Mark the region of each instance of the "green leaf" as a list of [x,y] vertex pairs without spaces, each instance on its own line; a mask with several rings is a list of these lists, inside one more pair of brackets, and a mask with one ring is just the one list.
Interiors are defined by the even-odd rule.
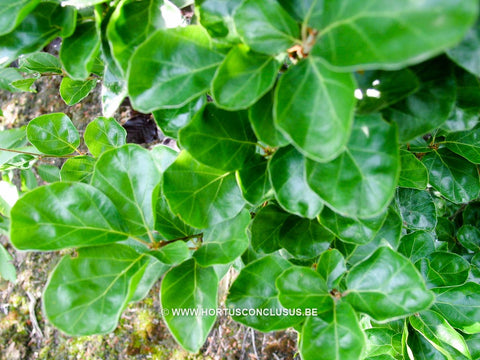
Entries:
[[0,89],[5,90],[11,92],[20,92],[20,89],[17,88],[12,85],[13,82],[18,81],[23,79],[23,78],[18,69],[12,68],[6,68],[4,69],[0,69]]
[[133,292],[133,294],[129,295],[129,302],[135,302],[143,300],[148,294],[153,286],[158,280],[169,268],[168,266],[158,261],[152,257],[150,257],[148,262],[145,263],[139,271],[135,274],[130,282],[130,292]]
[[269,177],[278,203],[287,211],[294,214],[312,219],[316,217],[323,209],[323,202],[319,196],[313,191],[312,191],[307,183],[306,174],[306,160],[304,156],[296,150],[293,146],[278,149],[269,161],[268,168]]
[[33,85],[37,79],[35,78],[28,78],[24,79],[18,80],[12,82],[11,85],[14,88],[23,92],[27,92],[36,93],[37,91]]
[[191,227],[184,222],[177,216],[172,213],[169,207],[166,199],[163,194],[159,194],[157,201],[155,214],[156,214],[155,230],[156,230],[166,239],[173,239],[188,236],[195,234],[195,229]]
[[26,192],[32,190],[37,187],[38,187],[38,182],[35,173],[31,170],[33,169],[28,169],[24,170],[20,170],[21,185],[21,190],[22,192]]
[[[130,233],[136,235],[143,235],[150,232],[154,227],[155,221],[154,209],[156,204],[157,186],[160,181],[160,174],[149,152],[137,145],[129,144],[118,148],[107,151],[100,156],[97,161],[91,183],[110,198],[118,209],[123,221],[128,228]],[[111,169],[115,169],[114,173]]]
[[[231,286],[228,295],[226,305],[230,313],[236,314],[231,317],[236,321],[263,332],[285,329],[302,321],[302,317],[295,316],[295,311],[290,311],[282,306],[277,298],[279,293],[275,285],[275,280],[282,272],[292,266],[287,260],[275,255],[270,255],[261,258],[250,263],[242,269],[240,273]],[[275,314],[275,316],[269,316],[269,314]]]
[[313,28],[321,29],[321,16],[323,12],[324,8],[323,1],[315,0],[279,0],[278,2],[291,14],[295,16],[295,18],[303,24],[308,25]]
[[462,214],[463,223],[466,224],[472,225],[478,227],[480,226],[480,203],[478,202],[474,202],[467,204]]
[[283,307],[290,309],[316,309],[319,313],[332,310],[334,303],[333,297],[331,296],[324,278],[312,269],[305,267],[295,266],[286,270],[277,277],[276,282],[276,286],[279,292],[278,298]]
[[472,225],[467,225],[462,226],[458,229],[456,237],[463,247],[469,250],[476,252],[480,252],[480,230]]
[[262,55],[251,51],[244,45],[239,45],[231,49],[218,69],[214,77],[212,85],[213,98],[219,107],[229,110],[235,110],[246,109],[252,105],[273,87],[281,64],[274,57]]
[[38,52],[28,55],[22,55],[19,59],[19,68],[21,71],[38,73],[43,74],[47,73],[54,74],[62,74],[62,67],[59,59],[51,54],[44,52]]
[[397,191],[396,200],[399,207],[400,213],[407,228],[417,230],[434,230],[437,223],[437,214],[435,204],[429,192],[414,189],[400,188]]
[[10,239],[15,247],[22,250],[40,250],[45,251],[76,247],[95,246],[125,240],[129,235],[125,233],[123,221],[113,202],[97,189],[89,185],[81,183],[70,183],[59,182],[37,188],[27,193],[19,199],[11,211],[11,226]]
[[409,332],[408,339],[408,347],[415,359],[424,360],[449,360],[440,352],[425,338],[415,331],[411,331],[413,332]]
[[366,244],[372,241],[381,228],[387,214],[387,211],[375,217],[366,219],[354,218],[343,216],[333,211],[329,208],[325,207],[319,216],[319,222],[341,240],[348,243],[359,244]]
[[[215,322],[216,316],[218,281],[217,275],[212,267],[202,268],[192,258],[176,267],[172,268],[165,276],[162,281],[161,288],[161,303],[164,313],[167,309],[169,313],[164,315],[164,319],[169,329],[177,341],[187,350],[191,352],[197,352],[206,340],[209,333]],[[179,314],[174,314],[173,311],[187,311],[191,311],[197,309],[200,313],[187,315]],[[213,309],[215,316],[208,312]],[[202,310],[206,312],[206,316],[202,316]]]
[[109,117],[113,116],[120,106],[127,95],[128,94],[127,89],[126,80],[122,78],[119,74],[115,73],[116,70],[112,70],[112,66],[109,64],[105,66],[101,90],[102,112],[105,117]]
[[126,141],[127,132],[114,118],[98,117],[87,125],[84,136],[85,142],[91,154],[96,158],[106,151],[124,145]]
[[173,213],[180,216],[186,223],[198,228],[205,228],[220,223],[237,215],[245,204],[240,191],[236,183],[234,174],[215,169],[198,163],[184,150],[179,155],[173,164],[164,172],[164,194]]
[[13,259],[12,257],[4,247],[0,244],[0,278],[2,278],[13,283],[15,283],[17,278],[15,266],[13,264]]
[[138,1],[130,0],[122,0],[116,7],[108,23],[107,32],[106,32],[112,53],[116,61],[124,73],[126,73],[130,59],[133,53],[138,46],[145,41],[149,34],[157,30],[165,27],[165,22],[162,16],[161,5],[162,7],[164,2],[160,0],[142,0]]
[[3,8],[0,12],[0,35],[4,35],[10,32],[15,29],[30,12],[39,4],[40,0],[2,0],[0,3],[0,8]]
[[412,263],[416,263],[418,259],[419,260],[427,257],[435,251],[435,239],[432,233],[424,231],[417,231],[404,235],[401,239],[400,244],[398,248],[398,252],[403,255],[409,258]]
[[478,2],[474,0],[467,0],[459,4],[446,0],[419,2],[404,0],[398,1],[393,4],[378,0],[371,0],[361,5],[354,0],[329,3],[324,7],[324,11],[319,21],[321,26],[313,52],[314,55],[323,57],[333,65],[344,70],[385,69],[395,69],[427,59],[458,43],[476,19],[478,11]]
[[191,253],[188,246],[186,242],[180,240],[171,242],[164,246],[156,250],[150,251],[149,255],[153,256],[164,264],[171,265],[177,265],[187,260],[191,257]]
[[[151,35],[146,41],[139,46],[132,56],[128,74],[128,92],[134,108],[142,112],[147,113],[162,108],[180,107],[184,105],[203,94],[210,88],[210,83],[217,68],[224,57],[211,49],[210,40],[205,30],[198,26],[189,26],[184,28],[160,30]],[[157,44],[163,44],[159,48]]]
[[337,287],[339,281],[343,276],[347,270],[344,257],[337,249],[330,249],[323,252],[320,256],[317,263],[317,271],[324,280],[326,281],[328,289],[332,289]]
[[87,79],[91,72],[98,52],[100,48],[100,36],[94,21],[87,21],[77,25],[73,35],[62,40],[59,56],[60,59],[66,72],[72,80],[83,81]]
[[412,69],[418,77],[420,81],[420,86],[419,90],[388,108],[383,111],[384,116],[389,120],[397,123],[399,132],[399,138],[401,142],[405,143],[436,128],[445,123],[454,107],[456,98],[455,83],[455,78],[453,74],[451,63],[444,56],[421,64]]
[[480,53],[480,22],[477,21],[475,25],[468,30],[461,42],[454,47],[447,50],[446,52],[449,57],[459,65],[468,71],[476,76],[480,76],[480,63],[479,59]]
[[466,203],[478,197],[480,192],[480,181],[477,167],[463,158],[446,149],[440,149],[424,156],[422,160],[429,172],[429,183],[447,199],[457,204]]
[[95,159],[89,156],[79,156],[72,158],[68,159],[63,165],[60,171],[60,176],[62,181],[83,182],[89,184],[94,171]]
[[233,14],[236,9],[242,2],[242,0],[231,0],[227,2],[222,0],[197,0],[195,3],[201,25],[206,28],[209,33],[212,37],[225,38],[226,41],[233,42],[238,42],[238,36],[233,21]]
[[447,136],[445,140],[447,148],[452,151],[465,158],[471,162],[476,164],[480,164],[480,127],[476,126],[474,129],[465,131],[452,133]]
[[428,172],[426,168],[422,162],[412,153],[404,150],[400,150],[401,169],[399,181],[399,185],[400,187],[417,189],[422,190],[426,189],[428,182]]
[[[366,348],[367,359],[381,360],[383,357],[377,358],[381,355],[389,355],[393,356],[397,354],[393,344],[394,340],[394,336],[397,334],[394,330],[384,327],[377,328],[371,328],[364,330],[367,337],[367,350]],[[387,357],[386,360],[391,359]]]
[[320,353],[323,360],[336,360],[341,359],[360,360],[366,344],[365,335],[360,326],[356,313],[348,303],[342,301],[334,304],[334,309],[323,313],[316,317],[308,317],[303,326],[300,338],[299,350],[303,360],[317,360]]
[[254,251],[262,253],[271,253],[279,249],[280,249],[280,233],[284,224],[291,215],[280,208],[280,207],[270,204],[264,207],[263,207],[256,213],[251,226],[251,244]]
[[459,285],[465,283],[468,277],[470,269],[470,265],[467,261],[457,254],[446,252],[439,252],[434,252],[428,255],[428,258],[421,259],[416,262],[415,265],[423,275],[429,287],[437,287]]
[[198,111],[206,104],[206,96],[203,95],[196,99],[179,108],[157,110],[153,112],[154,119],[164,135],[178,140],[178,134],[179,130],[187,125]]
[[311,188],[335,211],[352,217],[371,217],[377,215],[386,209],[393,197],[398,178],[400,164],[397,145],[397,131],[395,126],[388,125],[379,115],[368,115],[355,118],[354,128],[347,147],[343,153],[335,159],[327,163],[318,163],[311,160],[307,161],[307,180]]
[[94,79],[85,81],[79,81],[73,80],[67,77],[64,77],[60,85],[60,95],[67,105],[71,106],[79,102],[89,95],[90,92],[95,88],[97,84],[97,80]]
[[29,122],[26,130],[28,139],[41,153],[52,155],[67,155],[76,151],[80,143],[79,133],[68,116],[63,113],[52,113],[39,116]]
[[162,175],[168,167],[174,162],[178,154],[178,152],[170,147],[166,145],[160,145],[155,146],[151,150],[151,155],[157,166]]
[[37,166],[37,172],[41,179],[48,183],[52,183],[55,182],[60,181],[60,170],[57,166],[48,164],[42,164]]
[[430,307],[434,299],[433,295],[427,289],[420,274],[409,260],[388,247],[381,247],[364,261],[354,266],[347,275],[346,280],[348,292],[345,298],[356,310],[370,315],[374,320],[381,321],[405,316],[421,311]]
[[310,57],[291,67],[281,78],[276,88],[274,104],[274,117],[276,125],[283,131],[285,136],[304,154],[313,160],[322,161],[331,160],[342,152],[348,140],[353,119],[353,113],[355,105],[355,99],[353,95],[355,88],[354,80],[352,74],[332,72],[319,60]]
[[245,0],[236,10],[234,14],[234,20],[237,31],[244,42],[253,50],[257,52],[272,55],[278,54],[284,52],[293,45],[299,42],[299,27],[293,18],[274,0],[266,0],[259,3],[254,0]]
[[68,5],[69,6],[73,6],[80,9],[83,8],[84,8],[98,4],[100,4],[105,2],[108,0],[64,0],[66,1],[62,1],[62,6],[64,6]]
[[46,286],[43,296],[43,302],[46,317],[52,324],[67,334],[77,336],[82,335],[103,334],[113,331],[116,327],[122,311],[128,301],[129,285],[130,279],[144,264],[147,260],[144,255],[138,253],[126,246],[117,244],[101,247],[94,247],[78,250],[77,256],[65,255],[53,271]]
[[250,215],[248,211],[242,210],[237,216],[232,219],[223,222],[204,230],[202,245],[193,255],[199,265],[203,266],[207,266],[219,264],[227,264],[233,261],[246,251],[249,241],[246,230],[250,222]]
[[259,205],[265,201],[271,195],[272,187],[267,171],[268,162],[265,158],[259,155],[255,155],[252,159],[247,162],[241,169],[237,171],[237,181],[242,192],[243,198],[252,205]]
[[276,128],[273,117],[274,95],[274,91],[272,90],[265,95],[252,106],[248,110],[250,122],[253,130],[258,140],[272,147],[279,147],[287,145],[289,142],[280,130]]
[[480,332],[480,285],[472,282],[468,282],[459,286],[452,286],[432,289],[436,296],[436,300],[432,310],[437,311],[454,327],[468,334],[472,334]]
[[254,155],[256,147],[256,138],[251,129],[246,111],[230,112],[217,108],[214,104],[210,103],[197,113],[189,124],[179,131],[179,140],[181,144],[196,160],[201,162],[206,165],[227,171],[233,171],[241,168],[246,161]]
[[480,359],[480,333],[476,333],[478,334],[466,335],[463,336],[467,344],[471,354],[473,360],[476,360]]

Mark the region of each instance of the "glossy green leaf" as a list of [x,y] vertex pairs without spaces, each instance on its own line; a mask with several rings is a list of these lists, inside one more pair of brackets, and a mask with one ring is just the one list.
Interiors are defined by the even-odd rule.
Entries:
[[76,104],[88,96],[91,91],[95,88],[97,84],[97,80],[77,81],[71,79],[65,76],[62,80],[60,87],[60,94],[65,103],[70,106]]
[[52,113],[39,116],[29,122],[26,130],[28,139],[41,153],[52,155],[67,155],[76,151],[80,143],[79,133],[68,116],[62,113]]
[[239,213],[245,204],[240,191],[236,183],[234,174],[215,169],[201,164],[194,160],[188,152],[182,151],[173,164],[164,172],[164,194],[173,213],[179,215],[186,223],[198,228],[205,228],[234,217]]
[[466,335],[463,336],[467,344],[471,354],[473,360],[476,360],[480,359],[480,333],[476,333],[478,334]]
[[453,253],[436,251],[430,254],[427,258],[421,259],[415,264],[424,277],[429,287],[437,287],[459,285],[465,283],[468,277],[470,269],[470,264],[460,256]]
[[424,231],[416,231],[405,235],[401,238],[399,247],[398,248],[398,252],[409,258],[412,263],[416,263],[420,259],[427,257],[435,251],[435,239],[432,233]]
[[112,117],[118,109],[128,94],[127,89],[126,80],[122,78],[119,74],[112,70],[112,66],[109,64],[105,66],[103,80],[101,86],[101,92],[102,114],[106,117]]
[[178,154],[178,152],[172,148],[166,145],[161,144],[156,146],[152,148],[150,153],[160,172],[163,174],[168,167],[174,162]]
[[126,141],[127,132],[114,118],[98,117],[87,125],[84,136],[85,142],[91,154],[96,158],[106,151],[124,145]]
[[284,271],[276,280],[276,286],[279,292],[278,298],[280,302],[285,308],[292,309],[316,309],[319,313],[332,310],[334,305],[334,301],[328,289],[326,281],[320,274],[309,268],[305,267],[294,266]]
[[206,28],[209,33],[212,37],[224,38],[228,41],[237,42],[238,35],[234,26],[233,19],[233,14],[236,9],[242,2],[242,0],[231,0],[227,2],[222,0],[197,0],[195,3],[201,25]]
[[348,303],[342,301],[335,304],[333,311],[328,311],[323,313],[316,317],[309,317],[304,324],[302,329],[299,346],[299,350],[303,360],[317,360],[321,354],[322,359],[329,360],[347,359],[352,360],[360,360],[365,347],[366,340],[365,335],[360,326],[356,313]]
[[319,32],[313,54],[324,58],[333,65],[346,70],[369,69],[394,69],[424,60],[438,54],[459,42],[475,20],[478,12],[478,3],[474,0],[455,3],[448,0],[431,0],[423,2],[415,2],[404,0],[398,1],[392,4],[379,0],[373,0],[360,4],[354,0],[328,3],[319,21],[322,26]]
[[[164,319],[169,329],[177,341],[187,350],[191,352],[197,352],[206,340],[209,333],[215,322],[216,316],[218,283],[218,279],[216,274],[212,267],[202,268],[192,258],[176,267],[172,268],[165,276],[162,281],[161,288],[161,303],[164,314]],[[193,310],[198,309],[200,313],[184,315],[174,314],[174,311],[187,311],[188,309]],[[207,311],[214,310],[214,316]],[[202,310],[206,312],[206,316],[202,315]],[[164,312],[168,310],[168,315]]]
[[167,240],[172,239],[179,238],[192,235],[196,233],[195,229],[186,224],[179,217],[174,215],[171,211],[169,207],[166,199],[163,194],[159,194],[157,201],[155,214],[156,214],[155,230],[156,230]]
[[26,72],[34,72],[42,74],[62,74],[62,69],[60,61],[57,57],[45,52],[37,52],[32,54],[19,57],[19,69]]
[[227,171],[232,171],[241,168],[246,161],[254,155],[256,146],[256,138],[251,129],[246,111],[232,112],[227,111],[217,108],[214,104],[210,103],[197,113],[189,124],[179,131],[179,140],[182,146],[198,161],[202,162],[203,164]]
[[38,187],[38,182],[35,173],[31,170],[33,169],[28,169],[24,170],[20,170],[21,187],[21,191],[24,192],[32,190],[37,187]]
[[38,4],[41,0],[17,0],[13,1],[9,0],[4,0],[0,3],[0,7],[3,9],[0,12],[0,35],[6,34],[10,32],[18,26],[22,21]]
[[227,264],[233,261],[241,255],[247,248],[249,244],[249,240],[247,234],[247,227],[250,222],[250,216],[249,211],[243,210],[234,218],[223,222],[204,230],[202,245],[193,255],[197,262],[202,266],[208,266],[218,264]]
[[278,203],[287,211],[293,214],[309,218],[314,218],[323,210],[323,202],[319,196],[313,191],[312,191],[307,183],[306,174],[306,160],[304,156],[296,150],[293,146],[278,149],[268,163],[268,171],[271,183]]
[[457,232],[457,238],[461,245],[467,249],[476,252],[480,252],[480,230],[476,227],[467,224],[460,227]]
[[37,166],[37,172],[41,179],[48,183],[52,183],[55,182],[60,181],[60,170],[57,166],[48,164],[42,164]]
[[388,108],[383,111],[384,116],[389,120],[397,123],[399,131],[399,138],[401,142],[407,142],[421,135],[423,135],[445,123],[454,107],[456,98],[455,81],[451,63],[446,59],[442,57],[421,64],[413,68],[420,81],[420,86],[419,90]]
[[400,213],[407,228],[417,230],[432,230],[435,228],[437,221],[437,212],[432,197],[429,192],[414,189],[400,188],[397,191],[396,200],[399,207]]
[[170,267],[158,261],[152,257],[149,257],[148,261],[142,267],[132,278],[130,284],[129,303],[136,302],[143,300],[149,293],[151,289],[159,279]]
[[299,27],[293,18],[274,0],[267,0],[260,3],[254,0],[245,0],[236,10],[234,14],[234,20],[237,31],[244,42],[253,50],[257,52],[273,55],[284,52],[293,45],[299,42]]
[[118,4],[109,21],[107,29],[107,36],[114,58],[124,73],[126,73],[130,59],[134,51],[148,36],[148,34],[165,27],[165,22],[162,16],[161,7],[164,1],[158,0],[143,0],[139,1],[129,0],[123,0]]
[[422,160],[429,172],[429,183],[447,199],[455,203],[465,203],[477,198],[480,192],[480,181],[477,167],[463,158],[446,149],[440,149],[424,156]]
[[445,356],[440,352],[424,337],[415,331],[410,331],[408,337],[408,347],[415,359],[424,360],[448,360],[446,356]]
[[251,226],[251,244],[254,251],[262,253],[272,253],[280,248],[280,233],[290,214],[284,211],[280,207],[270,204],[264,207],[263,207],[256,213]]
[[153,112],[154,119],[164,135],[178,140],[178,131],[189,123],[195,114],[203,107],[206,102],[206,96],[203,95],[179,108],[157,110]]
[[60,171],[60,176],[62,181],[71,181],[89,183],[93,174],[95,162],[95,159],[89,156],[80,156],[68,159],[63,165]]
[[89,21],[78,24],[72,36],[63,39],[60,50],[59,57],[67,74],[72,80],[82,81],[86,80],[90,73],[100,47],[100,36],[98,32],[94,21]]
[[[236,321],[263,332],[278,330],[287,328],[302,321],[302,317],[294,316],[296,311],[283,308],[278,299],[279,292],[275,286],[275,280],[281,273],[292,266],[287,260],[275,255],[269,255],[252,262],[243,268],[238,276],[233,283],[229,290],[226,305],[230,312],[235,314],[232,318]],[[268,316],[273,313],[276,316]]]
[[381,321],[405,316],[429,308],[434,299],[433,295],[428,291],[422,278],[412,263],[406,258],[388,247],[381,247],[364,261],[356,265],[351,269],[346,278],[348,293],[346,300],[357,310],[367,314],[377,321]]
[[274,104],[274,118],[276,124],[300,151],[313,160],[322,161],[331,160],[343,151],[349,137],[353,119],[353,112],[355,104],[354,92],[355,88],[354,80],[351,74],[333,72],[329,69],[319,60],[310,57],[291,67],[281,78],[276,88]]
[[327,283],[328,289],[332,289],[337,286],[338,282],[347,270],[344,256],[336,249],[330,249],[323,252],[318,260],[317,265],[317,271],[320,275]]
[[13,259],[12,257],[4,247],[1,243],[0,245],[0,278],[2,278],[13,283],[15,283],[17,278],[15,266],[13,264]]
[[144,255],[138,253],[126,246],[117,244],[108,246],[87,248],[78,250],[77,256],[65,255],[53,271],[46,286],[43,296],[45,315],[50,322],[67,334],[77,336],[81,335],[104,334],[113,331],[128,300],[129,284],[131,278],[147,260]]
[[19,70],[14,68],[6,68],[4,69],[0,69],[0,88],[1,90],[5,90],[11,92],[18,92],[21,90],[16,88],[12,85],[13,82],[18,81],[23,79],[23,78]]
[[[376,328],[371,328],[364,330],[367,337],[366,349],[367,359],[373,359],[377,360],[377,356],[385,355],[389,355],[393,356],[398,354],[394,348],[393,343],[394,342],[393,337],[397,334],[394,330],[384,327],[380,327]],[[379,358],[378,360],[380,360],[383,358]]]
[[459,65],[473,74],[480,77],[480,63],[479,59],[480,53],[480,22],[477,21],[475,25],[468,30],[461,42],[454,47],[447,50],[446,52],[450,58],[454,61]]
[[125,232],[123,221],[113,202],[97,189],[89,185],[81,183],[70,183],[58,182],[46,186],[40,187],[27,193],[19,199],[11,211],[12,220],[10,238],[15,247],[22,250],[56,250],[68,248],[100,245],[124,240],[129,236]]
[[177,265],[187,260],[191,257],[191,252],[186,242],[180,240],[168,243],[164,246],[159,248],[160,249],[150,251],[149,254],[164,264],[171,265]]
[[447,148],[470,161],[471,162],[476,164],[480,164],[480,127],[476,126],[474,129],[465,131],[452,133],[447,136],[445,141]]
[[[130,233],[136,235],[142,235],[148,232],[154,228],[155,219],[154,210],[156,204],[157,186],[160,181],[160,174],[149,152],[137,145],[129,144],[103,153],[98,159],[95,168],[91,183],[109,197],[118,209],[123,221],[128,228]],[[114,168],[115,172],[111,173]]]
[[[162,108],[180,107],[203,94],[209,89],[210,83],[217,68],[224,57],[211,49],[210,40],[205,30],[197,26],[189,26],[184,28],[161,30],[157,31],[138,47],[132,56],[128,74],[128,89],[130,98],[134,107],[138,110],[147,113]],[[159,48],[158,44],[163,44]]]
[[11,84],[12,87],[23,92],[27,92],[36,93],[37,91],[35,87],[34,88],[34,84],[37,79],[35,78],[24,78],[26,79],[22,79],[14,81]]
[[420,190],[424,190],[427,186],[428,182],[428,172],[426,168],[420,160],[412,153],[404,150],[400,150],[401,171],[398,186],[406,188],[411,188]]
[[379,115],[368,115],[355,118],[354,127],[349,142],[345,151],[335,159],[327,163],[319,163],[312,161],[307,161],[307,180],[311,188],[335,211],[351,217],[372,217],[384,211],[393,197],[398,178],[400,164],[397,145],[397,131],[395,126],[388,125]]
[[464,210],[462,214],[462,216],[464,224],[467,224],[475,226],[480,227],[480,203],[478,202],[472,202],[467,205],[466,205]]
[[252,105],[273,87],[275,81],[281,64],[274,57],[262,55],[251,51],[244,45],[240,45],[232,48],[218,69],[213,80],[212,87],[212,94],[215,101],[219,107],[231,110],[235,110],[246,109]]
[[259,155],[255,155],[252,159],[247,162],[237,173],[237,180],[243,196],[246,201],[253,205],[259,205],[264,202],[266,198],[273,195],[270,180],[267,171],[267,160],[263,157]]
[[338,238],[345,242],[356,244],[365,244],[371,241],[376,235],[382,226],[387,214],[386,212],[372,218],[365,219],[345,217],[333,211],[329,208],[325,207],[318,218],[320,223],[332,232]]
[[305,25],[309,25],[310,27],[318,29],[322,27],[321,20],[322,22],[321,16],[323,12],[324,8],[324,4],[322,0],[279,0],[279,2],[290,14],[294,15],[297,20],[301,22]]

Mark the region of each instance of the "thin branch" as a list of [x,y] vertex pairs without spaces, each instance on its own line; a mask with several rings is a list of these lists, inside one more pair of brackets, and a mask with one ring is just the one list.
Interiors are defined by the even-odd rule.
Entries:
[[13,153],[24,154],[33,156],[37,156],[40,158],[45,158],[49,157],[54,158],[69,158],[79,156],[77,155],[72,154],[70,155],[53,155],[41,154],[30,152],[19,150],[14,149],[0,148],[0,151],[12,152]]

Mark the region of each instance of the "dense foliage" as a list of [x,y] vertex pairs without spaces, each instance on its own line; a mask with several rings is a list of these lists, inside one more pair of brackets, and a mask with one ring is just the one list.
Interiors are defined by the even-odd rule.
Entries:
[[[175,338],[187,351],[199,351],[216,319],[218,282],[233,265],[240,273],[228,291],[227,305],[236,321],[264,332],[294,327],[299,332],[299,350],[303,359],[480,359],[480,123],[480,30],[477,0],[231,0],[168,1],[160,0],[70,0],[62,2],[33,0],[0,0],[0,87],[12,91],[30,91],[37,77],[49,75],[64,76],[59,91],[66,104],[78,103],[101,81],[103,116],[92,120],[82,137],[89,153],[80,152],[81,136],[66,114],[46,114],[30,121],[28,127],[0,132],[0,169],[5,173],[20,168],[27,183],[31,165],[39,158],[49,156],[69,158],[48,185],[26,190],[13,207],[1,200],[2,222],[17,250],[66,252],[51,274],[43,294],[44,313],[50,322],[69,335],[102,334],[113,331],[126,304],[142,299],[160,277],[163,318]],[[126,96],[137,112],[152,113],[164,134],[178,140],[180,153],[161,145],[149,150],[126,142],[126,132],[111,116]],[[0,271],[3,277],[15,279],[7,253],[0,247]],[[62,40],[58,58],[41,50],[59,36]],[[201,312],[182,316],[173,314],[174,309],[197,309]],[[190,21],[181,10],[193,6],[195,13]]]

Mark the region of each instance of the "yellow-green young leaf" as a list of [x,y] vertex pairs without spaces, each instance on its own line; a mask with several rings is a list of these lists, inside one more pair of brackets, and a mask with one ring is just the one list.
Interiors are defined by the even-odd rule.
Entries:
[[29,141],[42,153],[50,155],[67,155],[74,152],[80,144],[80,138],[77,130],[68,116],[62,113],[54,113],[42,115],[30,121],[27,127],[27,136]]
[[129,284],[133,276],[148,260],[146,256],[138,253],[124,245],[115,244],[101,247],[94,247],[78,250],[77,256],[65,255],[51,274],[43,295],[43,302],[46,318],[55,326],[67,334],[78,336],[82,335],[103,334],[113,331],[117,325],[121,313],[128,301],[129,289]]
[[447,148],[470,161],[475,164],[480,164],[480,127],[478,126],[473,129],[466,131],[452,133],[447,136],[445,141]]
[[213,75],[223,59],[222,55],[212,50],[210,40],[207,33],[201,27],[194,25],[182,28],[159,30],[153,34],[143,43],[137,49],[132,56],[128,74],[128,90],[130,98],[135,109],[147,113],[162,108],[176,108],[184,105],[208,91]]
[[64,77],[60,85],[60,95],[67,105],[73,105],[79,102],[89,95],[90,92],[96,87],[97,83],[95,79],[84,81],[79,81],[73,80],[67,77]]
[[356,310],[367,314],[377,321],[382,321],[407,316],[426,309],[433,303],[434,297],[432,293],[428,291],[421,276],[413,264],[405,257],[388,247],[381,247],[369,257],[369,258],[353,267],[346,277],[347,293],[345,298]]
[[416,263],[420,259],[427,257],[435,251],[435,239],[432,233],[424,231],[414,231],[402,237],[398,248],[398,252],[409,258],[412,263]]
[[[261,258],[250,263],[242,269],[240,273],[230,288],[226,304],[230,312],[235,315],[231,317],[236,321],[263,332],[285,329],[302,321],[305,317],[295,316],[296,311],[287,309],[282,306],[278,299],[279,292],[275,285],[276,278],[284,271],[292,266],[288,261],[276,255],[270,255]],[[276,316],[268,316],[272,314]]]
[[348,303],[342,301],[334,303],[333,311],[327,311],[315,317],[309,317],[305,322],[302,329],[300,339],[299,350],[303,360],[318,360],[320,353],[322,360],[337,360],[341,359],[358,360],[362,359],[362,354],[364,350],[366,341],[364,332],[360,326],[356,313]]
[[446,52],[449,57],[459,65],[471,73],[476,76],[480,76],[480,23],[478,20],[475,25],[465,34],[465,36],[459,44],[454,47],[447,50]]
[[243,41],[253,50],[257,52],[273,55],[285,52],[293,45],[300,42],[298,39],[299,35],[299,27],[295,20],[274,0],[265,0],[260,3],[254,0],[246,0],[237,8],[234,14],[235,27]]
[[154,229],[155,219],[154,211],[158,192],[158,185],[161,179],[160,174],[148,150],[136,145],[128,144],[121,147],[110,150],[102,154],[97,161],[91,183],[110,198],[118,209],[123,221],[131,234],[143,235]]
[[288,146],[277,150],[274,155],[270,158],[268,165],[268,171],[270,180],[278,203],[287,211],[294,214],[312,219],[316,217],[323,209],[323,202],[319,196],[311,189],[307,183],[306,174],[306,158],[292,146]]
[[46,186],[40,187],[27,193],[17,201],[11,211],[11,228],[10,238],[15,247],[22,250],[40,250],[44,251],[100,245],[128,239],[122,219],[113,202],[97,189],[89,185],[81,183],[70,183],[58,182]]
[[0,8],[3,10],[0,10],[0,35],[6,34],[10,32],[21,23],[24,18],[39,4],[40,0],[2,0],[0,3]]
[[454,45],[460,41],[476,19],[478,11],[478,2],[474,0],[467,0],[459,2],[453,2],[449,0],[429,0],[420,2],[405,0],[401,0],[391,3],[380,0],[369,0],[360,4],[357,0],[329,2],[318,22],[321,26],[313,52],[314,55],[324,58],[333,65],[344,70],[371,69],[394,69],[427,59]]
[[356,101],[354,95],[355,85],[353,75],[346,73],[336,73],[327,68],[322,61],[309,57],[292,67],[281,77],[276,89],[274,104],[274,120],[276,125],[293,144],[305,155],[313,160],[322,161],[330,160],[340,154],[344,149],[349,137],[353,120],[353,113]]
[[100,47],[100,38],[95,21],[88,21],[77,25],[73,35],[62,40],[59,56],[65,70],[69,77],[74,80],[83,81],[89,76],[96,57]]
[[63,165],[60,171],[60,176],[62,181],[66,181],[83,182],[89,184],[94,171],[95,159],[89,156],[78,156],[73,158],[67,159]]
[[276,79],[281,64],[274,57],[262,55],[249,50],[245,45],[238,45],[229,52],[215,74],[212,85],[213,97],[218,106],[230,110],[235,110],[246,109],[252,105],[268,91],[272,88]]
[[23,54],[19,59],[19,69],[26,72],[34,72],[42,74],[45,73],[62,74],[62,70],[60,60],[56,57],[48,53],[44,52],[37,52],[32,54],[23,56]]
[[460,285],[466,282],[470,271],[470,265],[467,260],[454,253],[440,251],[436,251],[428,255],[428,257],[419,260],[414,264],[422,274],[429,288],[447,286]]
[[98,117],[87,125],[84,136],[85,142],[90,152],[94,157],[98,157],[104,152],[113,148],[120,147],[126,143],[127,132],[114,118]]
[[256,139],[251,128],[246,111],[230,112],[217,108],[214,104],[210,103],[197,113],[189,124],[179,131],[179,140],[181,145],[198,161],[208,166],[227,171],[231,171],[239,169],[245,164],[245,162],[255,154],[256,144]]
[[429,192],[414,189],[400,188],[397,190],[396,201],[405,225],[407,228],[415,230],[434,230],[437,223],[437,213],[435,204]]
[[13,283],[16,283],[16,277],[17,279],[15,266],[14,266],[12,261],[13,259],[12,257],[3,246],[3,245],[0,244],[0,278],[2,278]]
[[426,168],[422,162],[412,153],[408,151],[404,150],[400,150],[401,169],[399,181],[399,186],[401,187],[418,189],[419,190],[423,190],[427,187],[428,181],[428,172]]
[[335,159],[325,163],[315,162],[311,160],[307,160],[307,180],[311,188],[336,212],[352,217],[367,218],[375,216],[384,211],[392,199],[397,184],[400,166],[397,142],[397,127],[388,124],[377,114],[364,116],[358,116],[355,120],[353,131],[345,151]]
[[[202,267],[197,264],[194,259],[190,259],[167,272],[162,281],[160,293],[161,303],[164,314],[164,319],[170,331],[178,342],[187,350],[191,352],[197,352],[206,340],[209,333],[215,322],[216,317],[218,282],[217,275],[212,267]],[[198,311],[198,313],[180,314],[173,313],[176,311]],[[203,310],[206,314],[201,314]]]
[[203,165],[194,160],[188,152],[182,151],[172,165],[165,171],[163,179],[163,191],[172,212],[180,217],[188,224],[200,229],[212,226],[235,216],[241,211],[245,204],[233,173],[226,172]]

